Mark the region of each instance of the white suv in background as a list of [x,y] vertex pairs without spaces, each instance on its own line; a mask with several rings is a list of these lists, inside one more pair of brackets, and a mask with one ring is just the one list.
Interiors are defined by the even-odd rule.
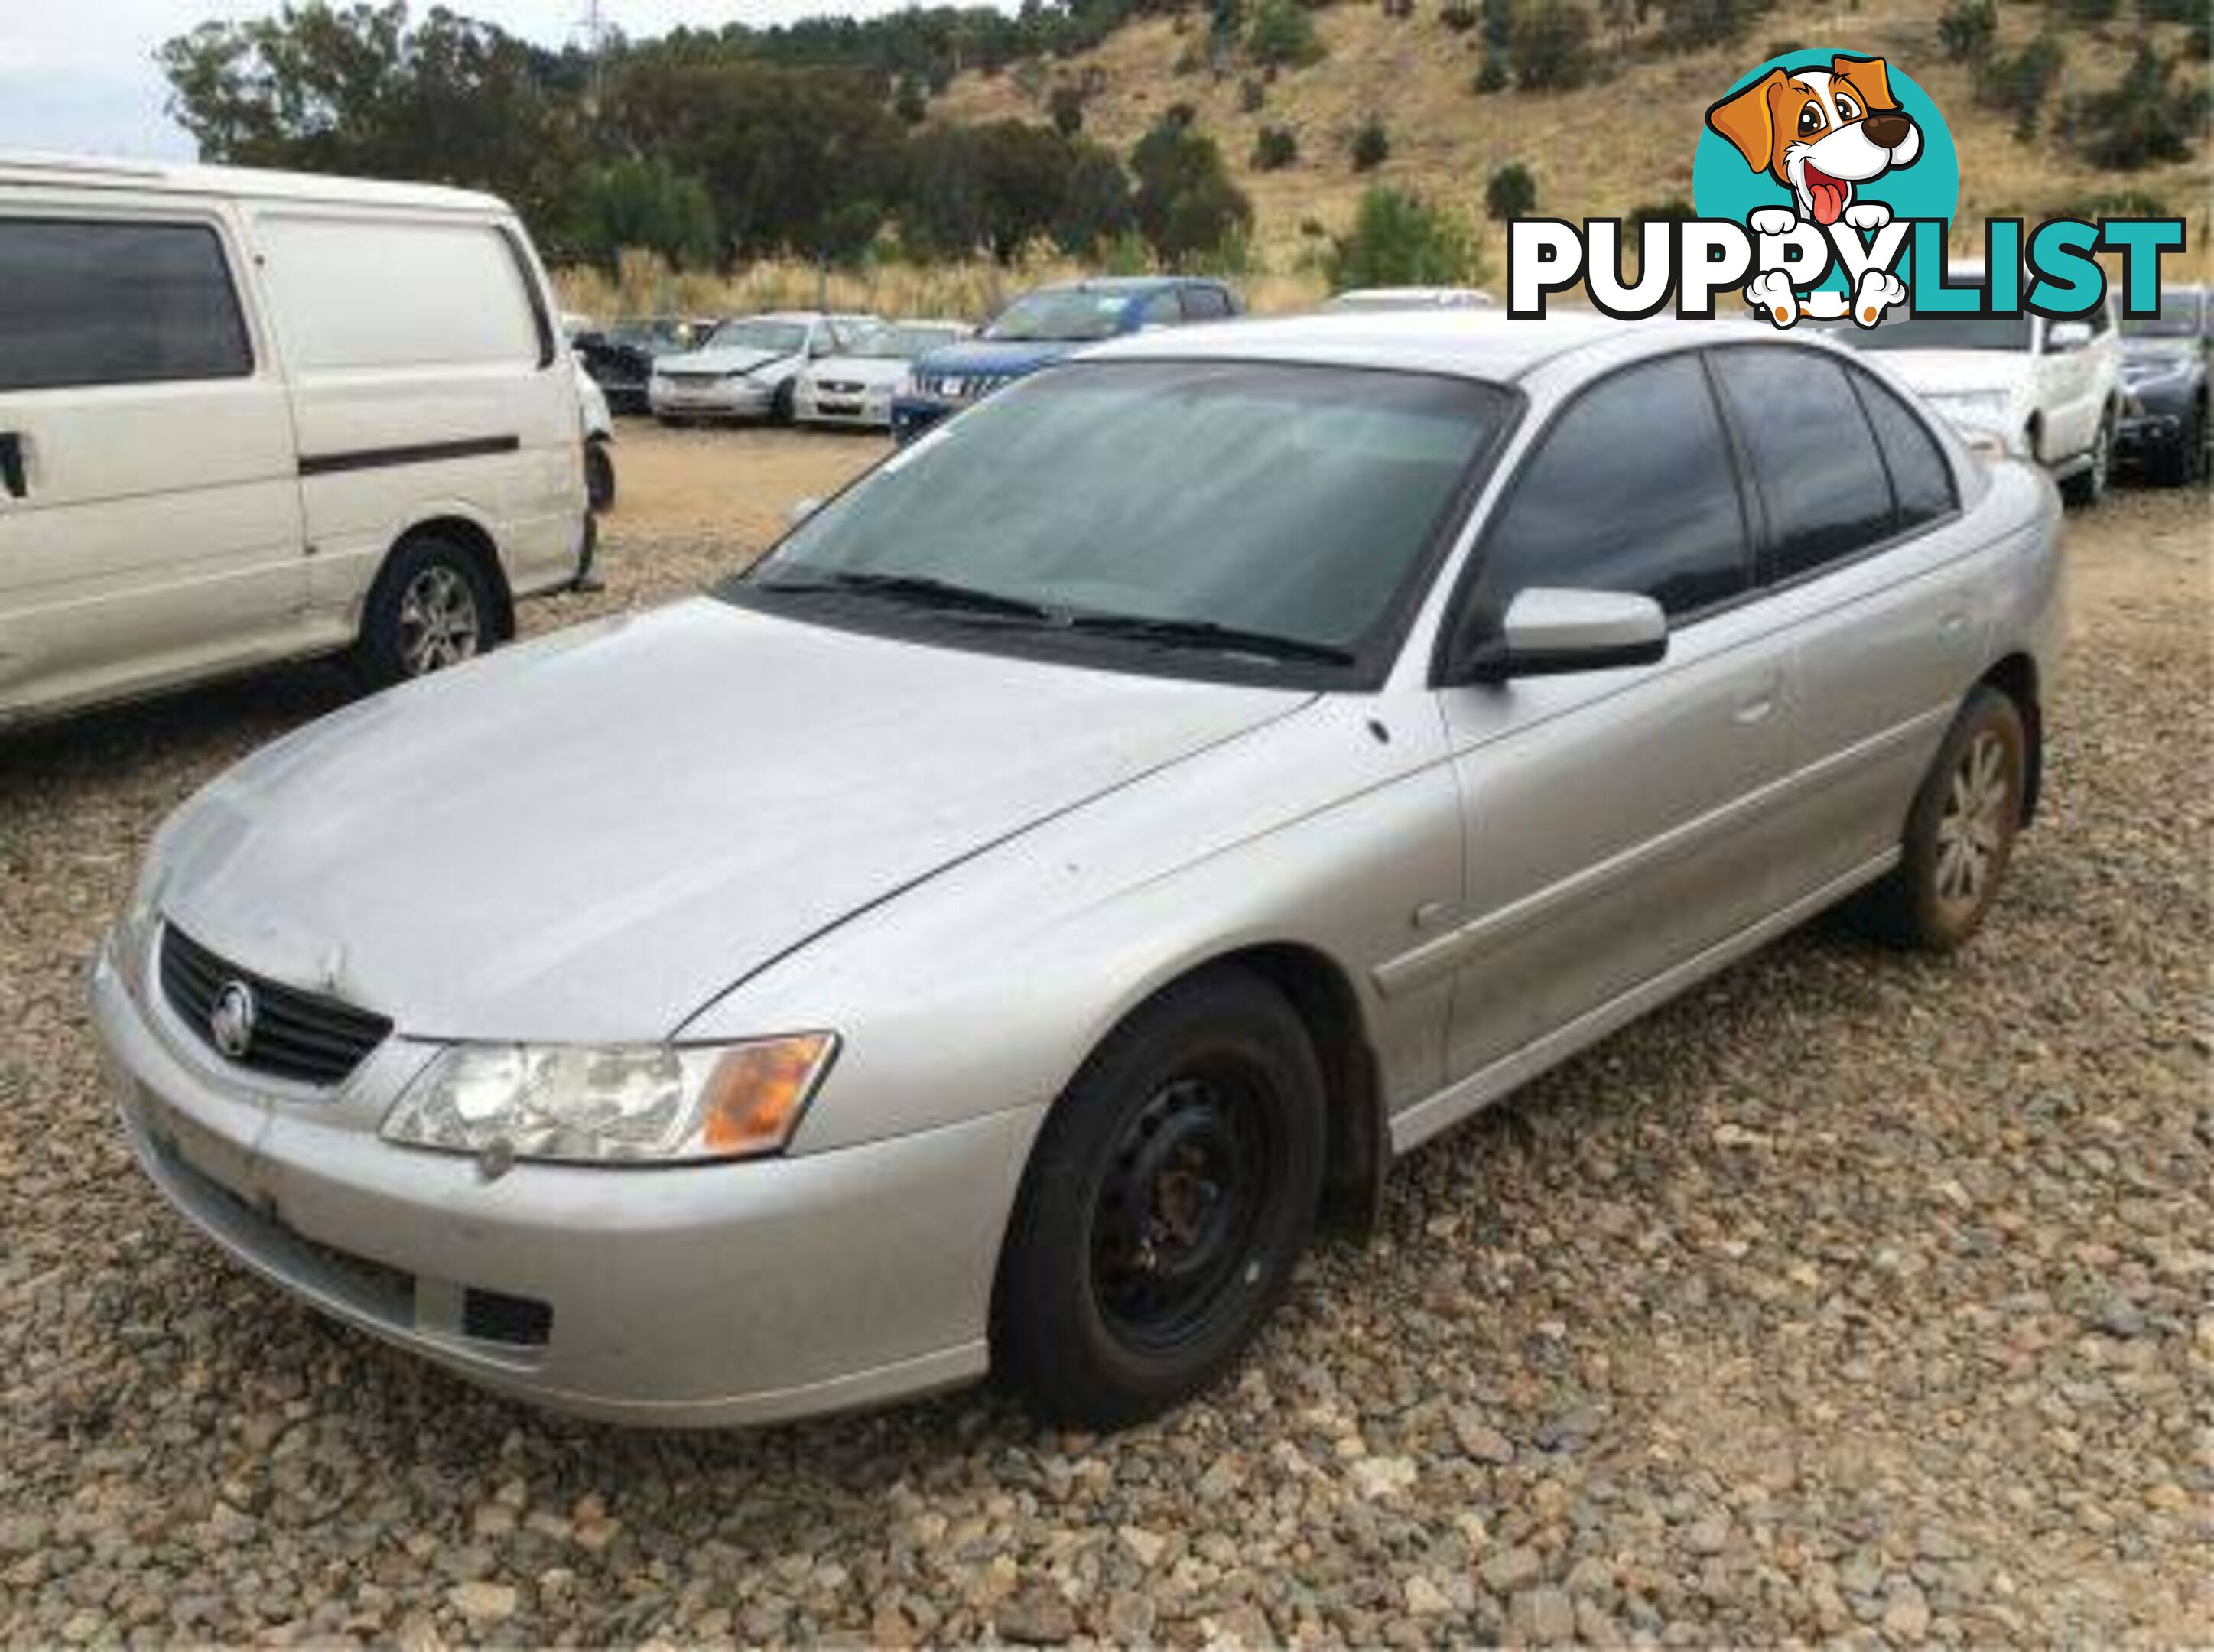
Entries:
[[[1861,349],[1884,352],[1886,364],[1930,401],[1974,447],[2038,462],[2049,471],[2073,505],[2095,505],[2106,491],[2125,394],[2112,294],[2087,318],[2054,321],[2031,314],[2015,320],[1935,316],[1888,319],[1873,328],[1840,327],[1838,336]],[[1981,280],[1981,271],[1951,271],[1954,282]]]
[[514,601],[578,581],[590,554],[578,389],[542,272],[519,221],[498,199],[454,190],[260,172],[0,154],[0,725],[283,659],[349,650],[372,685],[416,676],[478,654],[511,633]]

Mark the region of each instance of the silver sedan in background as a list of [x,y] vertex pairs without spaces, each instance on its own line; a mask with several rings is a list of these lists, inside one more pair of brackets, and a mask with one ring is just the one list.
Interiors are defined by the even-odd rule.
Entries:
[[1978,462],[1872,359],[1728,324],[1532,323],[1465,315],[1323,317],[1140,336],[1012,386],[890,459],[711,596],[575,627],[343,710],[248,758],[169,818],[94,970],[91,1007],[139,1162],[177,1207],[247,1265],[336,1317],[492,1386],[572,1410],[650,1424],[755,1422],[889,1399],[1000,1371],[1049,1416],[1112,1428],[1175,1405],[1227,1369],[1283,1294],[1320,1214],[1369,1210],[1391,1159],[1808,916],[1846,899],[1897,942],[1944,950],[1977,930],[2033,809],[2059,625],[2057,501],[2034,470]]

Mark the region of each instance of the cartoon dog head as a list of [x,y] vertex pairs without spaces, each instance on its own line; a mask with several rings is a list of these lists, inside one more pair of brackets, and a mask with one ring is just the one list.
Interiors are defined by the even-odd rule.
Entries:
[[1922,132],[1892,95],[1885,59],[1836,56],[1828,69],[1771,70],[1765,76],[1711,107],[1706,124],[1736,147],[1754,171],[1770,173],[1792,192],[1800,216],[1826,226],[1838,221],[1853,199],[1855,186],[1912,162],[1923,150]]

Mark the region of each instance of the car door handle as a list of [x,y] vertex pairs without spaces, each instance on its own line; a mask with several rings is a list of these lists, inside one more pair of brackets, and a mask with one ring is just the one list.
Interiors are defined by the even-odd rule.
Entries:
[[24,459],[23,438],[20,431],[0,432],[0,486],[9,497],[20,499],[27,498],[28,491]]
[[1773,712],[1776,701],[1775,690],[1764,688],[1739,701],[1732,713],[1734,722],[1740,725],[1748,726],[1757,725],[1766,719]]
[[1967,617],[1965,613],[1957,610],[1948,612],[1942,615],[1938,622],[1941,634],[1948,638],[1959,635],[1966,627]]

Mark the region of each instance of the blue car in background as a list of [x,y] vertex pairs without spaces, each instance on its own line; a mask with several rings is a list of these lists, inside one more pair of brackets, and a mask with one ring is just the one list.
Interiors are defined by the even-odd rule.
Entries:
[[1166,276],[1090,279],[1037,289],[1015,300],[972,340],[927,353],[915,362],[908,385],[891,403],[892,431],[897,442],[909,442],[949,414],[1083,346],[1153,327],[1226,320],[1242,313],[1243,303],[1233,288],[1208,278]]

